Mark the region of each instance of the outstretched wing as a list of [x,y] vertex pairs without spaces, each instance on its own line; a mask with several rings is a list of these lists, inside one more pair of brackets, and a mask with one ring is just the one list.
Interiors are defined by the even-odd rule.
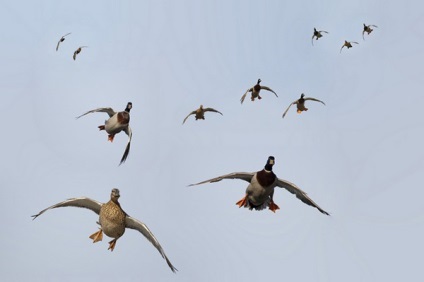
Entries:
[[360,43],[352,41],[349,43],[353,43],[358,44]]
[[187,115],[183,121],[182,125],[183,124],[184,124],[186,120],[187,120],[190,115],[196,114],[196,110],[194,111],[193,111]]
[[32,215],[33,219],[33,220],[48,210],[60,207],[74,207],[85,208],[89,209],[98,214],[99,214],[102,205],[103,204],[99,202],[85,197],[80,197],[78,198],[72,198],[56,204],[45,209],[41,211],[37,214],[36,215]]
[[211,183],[220,181],[224,179],[239,179],[244,180],[250,183],[252,178],[253,177],[255,173],[239,172],[236,172],[232,173],[224,175],[207,180],[198,183],[187,185],[189,186],[193,186],[202,184],[207,183]]
[[342,50],[345,46],[346,45],[344,45],[343,45],[340,50],[340,54]]
[[321,103],[325,105],[326,104],[322,101],[315,98],[309,97],[304,98],[305,102],[307,100],[316,101]]
[[245,99],[248,92],[252,92],[253,90],[253,88],[249,88],[241,98],[240,100],[242,105],[242,103],[243,103]]
[[363,41],[364,39],[365,41],[364,34],[366,32],[365,28],[362,32]]
[[328,34],[328,32],[323,30],[319,31],[321,34],[323,32]]
[[127,215],[125,220],[125,224],[127,228],[133,229],[138,231],[144,235],[153,245],[159,252],[166,261],[168,265],[171,269],[174,272],[178,270],[172,265],[165,253],[160,244],[153,234],[145,224],[138,220]]
[[108,114],[109,116],[110,117],[111,117],[117,113],[111,108],[97,108],[99,109],[95,109],[87,112],[75,118],[77,118],[77,119],[88,114],[98,112],[104,112]]
[[129,137],[127,145],[121,160],[119,165],[120,165],[125,162],[128,156],[130,149],[131,142],[132,136],[132,131],[130,126],[128,125],[124,130],[124,131],[128,136]]
[[62,40],[59,40],[57,44],[56,50],[57,52],[61,41]]
[[206,112],[210,111],[208,112],[215,112],[220,114],[223,115],[222,113],[212,108],[205,108],[204,111]]
[[296,197],[306,204],[316,208],[322,213],[328,215],[329,215],[329,213],[320,208],[314,201],[307,196],[307,194],[294,184],[285,180],[278,178],[277,181],[277,186],[283,188],[287,190],[291,193],[296,195]]
[[312,45],[314,45],[314,44],[313,41],[314,43],[315,32],[312,36]]
[[270,88],[266,86],[261,86],[261,89],[269,91],[275,94],[277,98],[279,96]]
[[282,116],[282,118],[284,118],[291,106],[296,104],[298,101],[297,99],[296,101],[292,102],[285,111]]

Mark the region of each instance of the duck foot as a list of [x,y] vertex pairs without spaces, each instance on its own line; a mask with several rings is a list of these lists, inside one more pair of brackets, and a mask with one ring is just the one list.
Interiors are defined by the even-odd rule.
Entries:
[[105,126],[103,125],[99,126],[98,127],[100,131],[102,130],[105,130]]
[[109,135],[108,136],[108,141],[113,142],[113,140],[115,135],[113,134]]
[[102,231],[100,228],[99,231],[98,231],[88,237],[91,239],[93,239],[93,243],[97,243],[96,242],[102,241],[103,235]]
[[275,214],[276,210],[280,209],[278,205],[276,205],[272,200],[269,205],[269,209],[273,212],[274,212]]
[[247,195],[244,197],[235,204],[239,206],[239,208],[247,206]]
[[113,251],[115,247],[117,239],[113,239],[113,240],[109,242],[109,246],[108,250],[109,250]]

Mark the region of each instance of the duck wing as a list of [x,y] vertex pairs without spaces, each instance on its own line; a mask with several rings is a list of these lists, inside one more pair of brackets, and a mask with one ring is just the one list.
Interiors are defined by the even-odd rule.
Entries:
[[316,208],[322,213],[328,215],[329,215],[329,213],[320,208],[313,200],[309,198],[307,194],[294,184],[288,181],[278,178],[277,181],[277,186],[283,188],[287,190],[291,193],[296,195],[296,197],[306,204]]
[[129,137],[127,145],[121,160],[119,165],[120,165],[125,162],[129,154],[131,142],[132,136],[132,131],[130,126],[128,125],[124,130],[124,131],[128,136]]
[[187,185],[189,186],[193,186],[202,184],[207,183],[211,183],[218,182],[224,179],[239,179],[244,180],[250,183],[252,178],[253,177],[255,173],[239,172],[236,172],[232,173],[220,176],[207,180],[198,183]]
[[166,261],[168,265],[171,269],[174,272],[178,271],[177,270],[172,264],[166,255],[160,244],[156,238],[147,226],[142,222],[132,217],[127,215],[125,219],[125,224],[127,228],[133,229],[138,231],[144,235],[146,239],[152,243],[153,245],[159,252]]
[[210,111],[208,112],[215,112],[220,114],[223,115],[222,113],[212,108],[205,108],[204,111],[206,112]]
[[321,103],[325,105],[326,104],[322,101],[315,98],[309,97],[304,98],[305,102],[307,100],[316,101]]
[[81,197],[77,198],[71,198],[64,201],[51,206],[41,211],[37,214],[36,215],[32,215],[33,219],[33,220],[48,210],[61,207],[76,207],[89,209],[98,214],[100,213],[100,209],[103,204],[99,202],[86,197]]
[[282,118],[284,118],[291,106],[296,104],[298,101],[297,99],[296,101],[292,102],[285,111],[282,116]]
[[249,88],[241,98],[240,100],[241,104],[243,103],[245,99],[248,92],[252,92],[253,91],[253,87],[251,88]]
[[95,109],[87,112],[75,118],[77,119],[88,114],[98,112],[104,112],[108,114],[109,116],[110,117],[111,117],[117,113],[111,108],[97,108],[99,109]]
[[196,110],[193,111],[187,115],[183,121],[182,125],[183,124],[184,124],[186,120],[187,120],[190,115],[196,114]]
[[261,86],[261,89],[269,91],[275,94],[277,98],[279,96],[270,88],[266,86]]

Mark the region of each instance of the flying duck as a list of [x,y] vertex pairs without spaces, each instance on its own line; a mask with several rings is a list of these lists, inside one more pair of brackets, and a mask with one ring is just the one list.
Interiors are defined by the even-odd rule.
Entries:
[[312,45],[315,45],[313,44],[314,38],[315,37],[316,37],[316,41],[317,40],[322,37],[322,34],[320,33],[327,33],[328,35],[328,32],[323,30],[319,31],[316,30],[316,28],[314,28],[314,32],[312,38]]
[[64,35],[60,38],[60,39],[57,44],[56,50],[57,52],[60,44],[60,43],[64,41],[66,36],[72,33],[68,33]]
[[48,210],[61,207],[76,207],[89,209],[99,215],[99,221],[100,229],[89,237],[94,243],[102,241],[104,232],[108,237],[115,238],[110,241],[108,250],[114,251],[117,240],[125,233],[125,229],[128,228],[136,230],[145,236],[159,252],[166,261],[171,269],[174,273],[177,269],[172,265],[158,241],[146,225],[142,222],[130,216],[122,209],[118,200],[120,196],[120,192],[118,188],[114,188],[111,193],[110,200],[106,203],[101,203],[86,197],[72,198],[56,204],[47,208],[32,216],[33,220]]
[[340,54],[341,52],[343,48],[343,47],[352,48],[352,44],[350,43],[360,44],[357,42],[352,41],[350,42],[345,40],[344,44],[343,45],[340,50]]
[[258,210],[262,210],[268,207],[273,213],[280,208],[273,202],[274,188],[279,187],[287,189],[290,193],[295,194],[298,199],[305,203],[318,209],[323,214],[330,215],[308,197],[306,193],[304,192],[294,184],[282,179],[277,178],[272,169],[276,159],[270,155],[263,170],[256,172],[249,173],[245,172],[236,172],[224,175],[197,183],[188,186],[192,186],[207,183],[211,183],[220,181],[224,179],[240,179],[249,182],[249,184],[246,190],[246,196],[236,203],[240,208],[242,207]]
[[242,104],[248,92],[251,92],[251,101],[253,101],[256,99],[254,98],[262,99],[262,97],[260,95],[260,90],[263,89],[269,91],[273,93],[278,97],[278,96],[273,90],[266,86],[262,86],[260,85],[261,79],[258,79],[257,84],[247,90],[245,94],[240,98],[241,104]]
[[305,101],[310,100],[319,102],[325,105],[326,104],[322,101],[311,97],[303,97],[306,96],[302,93],[300,98],[291,103],[283,114],[282,117],[283,119],[292,105],[296,105],[297,107],[297,113],[299,113],[299,115],[302,111],[306,111],[309,109],[305,107]]
[[76,56],[81,52],[82,48],[85,48],[89,46],[83,46],[79,47],[74,53],[73,56],[73,60],[76,60]]
[[364,22],[363,27],[362,35],[364,41],[365,40],[364,35],[364,34],[366,31],[368,35],[374,30],[370,27],[373,27],[378,28],[378,26],[374,25],[366,25]]
[[105,125],[98,126],[99,130],[105,130],[108,134],[108,141],[113,142],[114,137],[118,132],[124,131],[129,137],[127,145],[121,160],[120,165],[125,162],[128,156],[130,150],[130,146],[132,137],[132,131],[129,125],[130,119],[130,111],[132,107],[132,103],[128,102],[126,107],[124,111],[119,112],[115,112],[112,108],[100,108],[89,111],[77,117],[77,119],[90,113],[99,112],[105,112],[109,115],[109,119],[105,121]]
[[186,120],[187,120],[190,115],[195,115],[195,120],[201,119],[204,120],[204,113],[207,112],[215,112],[220,114],[223,115],[222,113],[212,108],[203,108],[203,105],[199,105],[201,106],[196,110],[193,111],[187,115],[183,121],[182,125],[183,124],[184,124]]

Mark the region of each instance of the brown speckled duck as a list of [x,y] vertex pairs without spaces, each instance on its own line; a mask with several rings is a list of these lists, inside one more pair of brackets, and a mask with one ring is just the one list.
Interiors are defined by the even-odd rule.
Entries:
[[328,35],[328,32],[323,30],[318,31],[318,29],[317,31],[315,27],[314,30],[314,32],[312,38],[312,45],[315,45],[313,44],[314,38],[315,37],[316,37],[316,41],[317,40],[322,37],[322,33],[327,33]]
[[112,108],[100,108],[89,111],[77,117],[77,119],[90,113],[99,112],[104,112],[108,114],[110,118],[105,121],[105,125],[98,126],[99,130],[105,130],[108,134],[108,141],[113,142],[115,135],[122,131],[124,131],[129,137],[127,145],[123,155],[120,162],[120,166],[124,162],[125,162],[129,154],[132,136],[132,131],[129,125],[130,119],[130,111],[132,108],[132,103],[128,102],[126,107],[124,111],[119,112],[115,112]]
[[358,42],[350,41],[350,42],[345,40],[345,41],[340,50],[340,54],[342,50],[345,46],[346,47],[349,48],[347,49],[352,48],[352,44],[350,43],[359,44]]
[[60,38],[60,39],[57,44],[56,50],[57,52],[60,44],[60,43],[64,41],[66,36],[72,33],[68,33],[64,35]]
[[73,60],[76,60],[76,56],[81,52],[82,48],[86,48],[89,46],[81,46],[74,52],[73,56]]
[[146,225],[140,221],[130,216],[122,209],[118,200],[120,196],[120,190],[116,188],[112,189],[110,201],[104,204],[86,197],[72,198],[59,203],[47,208],[32,216],[34,220],[36,218],[48,210],[60,207],[76,207],[89,209],[99,215],[99,220],[100,230],[88,237],[92,239],[94,243],[102,241],[104,232],[108,237],[115,238],[109,242],[109,250],[113,251],[115,247],[117,240],[125,233],[125,229],[128,228],[136,230],[143,234],[153,245],[159,252],[166,261],[171,269],[174,273],[177,269],[172,265],[158,241]]
[[262,89],[269,91],[273,93],[278,97],[278,96],[273,90],[266,86],[262,86],[260,85],[261,79],[258,79],[257,84],[247,90],[240,100],[242,105],[244,101],[248,92],[251,92],[251,101],[253,101],[256,99],[254,98],[262,99],[262,97],[260,95],[261,88]]
[[190,115],[195,115],[195,120],[201,119],[204,120],[204,113],[207,112],[213,112],[218,113],[222,115],[223,115],[222,113],[212,108],[203,108],[203,105],[199,105],[201,106],[196,110],[193,111],[186,116],[182,124],[184,124],[186,120],[187,120]]
[[306,96],[302,93],[300,98],[291,103],[283,114],[282,117],[283,119],[292,105],[296,105],[297,107],[297,113],[299,113],[299,115],[302,111],[306,111],[309,109],[305,107],[305,101],[309,100],[319,102],[325,105],[326,104],[322,101],[315,98],[309,97],[303,97]]
[[378,28],[378,26],[374,25],[366,25],[364,22],[363,27],[362,35],[364,41],[365,40],[364,35],[364,34],[366,31],[368,35],[374,30],[370,27],[373,27]]
[[236,203],[239,207],[243,207],[257,210],[262,210],[268,207],[273,213],[280,208],[273,202],[274,188],[278,187],[284,188],[293,194],[304,203],[316,208],[323,214],[330,215],[308,197],[306,193],[304,192],[294,184],[282,179],[277,178],[272,169],[276,159],[270,155],[263,170],[256,172],[249,173],[245,172],[236,172],[220,176],[194,184],[188,185],[191,186],[207,183],[211,183],[220,181],[224,179],[239,179],[247,181],[249,184],[246,190],[246,196]]

